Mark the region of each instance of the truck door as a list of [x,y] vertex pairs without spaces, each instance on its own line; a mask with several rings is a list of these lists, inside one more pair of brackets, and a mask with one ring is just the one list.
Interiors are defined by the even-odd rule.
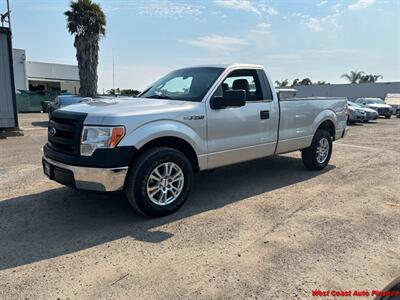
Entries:
[[222,96],[223,90],[236,89],[246,90],[246,104],[242,107],[229,107],[222,109],[211,109],[209,101],[206,106],[207,111],[208,155],[208,168],[212,168],[225,165],[266,156],[274,154],[277,137],[277,129],[279,116],[277,111],[276,98],[272,95],[270,87],[263,70],[259,69],[242,69],[238,70],[234,70],[227,75],[217,89],[212,97],[217,96]]

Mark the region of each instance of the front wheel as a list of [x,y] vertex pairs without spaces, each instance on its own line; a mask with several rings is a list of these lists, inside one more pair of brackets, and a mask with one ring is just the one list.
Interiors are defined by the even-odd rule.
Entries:
[[137,158],[135,162],[130,168],[125,183],[125,194],[130,204],[140,212],[146,215],[157,217],[165,216],[174,212],[184,203],[188,196],[190,191],[193,175],[193,169],[190,162],[184,154],[176,149],[165,147],[156,147],[145,152]]
[[390,119],[391,118],[391,114],[389,115],[390,114],[386,115],[385,116],[386,119]]
[[324,168],[328,165],[332,152],[332,138],[330,134],[326,130],[318,129],[313,138],[311,146],[307,148],[302,150],[302,156],[303,164],[310,170],[320,170]]

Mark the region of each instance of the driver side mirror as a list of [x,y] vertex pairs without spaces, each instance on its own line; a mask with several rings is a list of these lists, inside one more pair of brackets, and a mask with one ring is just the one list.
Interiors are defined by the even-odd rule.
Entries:
[[211,97],[210,106],[213,109],[221,109],[229,107],[240,107],[245,106],[246,100],[246,91],[244,90],[227,90],[223,92],[223,96],[216,96],[212,98]]

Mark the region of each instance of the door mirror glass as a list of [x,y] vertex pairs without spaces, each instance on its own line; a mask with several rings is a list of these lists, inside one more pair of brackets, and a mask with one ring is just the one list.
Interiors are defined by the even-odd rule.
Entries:
[[227,90],[223,92],[223,96],[216,96],[212,98],[211,97],[210,106],[213,109],[221,109],[229,107],[241,107],[245,105],[246,101],[246,91],[244,90]]

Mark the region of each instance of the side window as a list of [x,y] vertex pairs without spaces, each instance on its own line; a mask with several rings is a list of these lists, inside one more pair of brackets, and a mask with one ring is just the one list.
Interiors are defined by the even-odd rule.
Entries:
[[227,76],[223,82],[217,89],[214,96],[222,96],[224,90],[233,90],[238,89],[246,91],[246,101],[258,101],[263,100],[263,94],[261,88],[260,81],[256,70],[238,70],[232,72]]

